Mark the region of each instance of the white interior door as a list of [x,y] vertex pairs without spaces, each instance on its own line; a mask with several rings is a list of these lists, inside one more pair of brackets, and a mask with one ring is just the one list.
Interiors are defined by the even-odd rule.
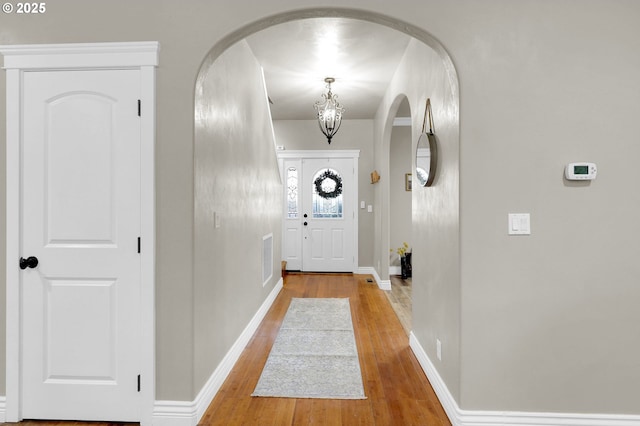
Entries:
[[354,202],[355,171],[353,159],[339,158],[311,158],[302,160],[303,177],[301,186],[302,202],[302,269],[306,271],[329,272],[353,272],[355,264],[354,249],[354,221],[355,217]]
[[140,128],[137,99],[140,95],[140,70],[99,70],[86,71],[24,72],[24,106],[22,128],[23,139],[21,193],[21,254],[23,258],[36,257],[39,265],[28,265],[21,273],[21,336],[22,418],[140,421],[140,398],[139,390],[141,325],[140,316],[140,257],[139,253],[140,217]]

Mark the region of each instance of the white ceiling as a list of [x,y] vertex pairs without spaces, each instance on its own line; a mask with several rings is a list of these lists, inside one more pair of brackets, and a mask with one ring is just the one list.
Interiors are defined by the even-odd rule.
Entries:
[[272,102],[272,119],[315,119],[314,103],[326,92],[324,78],[333,76],[336,80],[331,89],[345,109],[345,119],[368,119],[372,118],[409,42],[410,36],[384,26],[363,21],[341,18],[314,18],[295,21],[277,25],[253,34],[246,39],[253,52],[263,67],[268,94]]

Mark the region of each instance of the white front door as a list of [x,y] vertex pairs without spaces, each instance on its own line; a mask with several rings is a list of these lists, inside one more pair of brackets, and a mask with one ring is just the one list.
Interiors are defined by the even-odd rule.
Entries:
[[22,418],[52,419],[140,421],[140,395],[139,390],[141,325],[140,310],[141,301],[139,240],[140,232],[140,124],[138,114],[141,78],[138,70],[90,70],[74,71],[24,72],[24,90],[22,176],[21,256],[26,259],[38,258],[38,265],[32,260],[21,273],[21,331]]
[[357,169],[357,153],[351,153],[352,156],[339,157],[339,153],[326,154],[313,151],[311,155],[301,151],[298,158],[296,153],[281,154],[284,186],[283,253],[283,259],[287,261],[287,269],[311,272],[354,272],[357,268]]
[[354,249],[353,228],[355,212],[353,206],[354,171],[352,159],[331,159],[304,159],[302,188],[303,236],[302,250],[303,266],[303,271],[332,272],[354,272]]

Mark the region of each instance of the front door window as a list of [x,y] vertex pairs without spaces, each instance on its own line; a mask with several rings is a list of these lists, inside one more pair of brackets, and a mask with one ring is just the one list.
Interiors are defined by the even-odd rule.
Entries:
[[339,219],[343,217],[343,206],[342,183],[342,178],[339,173],[332,169],[322,169],[314,175],[312,186],[313,184],[312,213],[314,219],[325,218]]

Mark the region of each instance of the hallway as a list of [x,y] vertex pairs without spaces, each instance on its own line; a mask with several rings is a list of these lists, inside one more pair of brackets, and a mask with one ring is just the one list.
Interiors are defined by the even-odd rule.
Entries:
[[[346,274],[288,274],[285,279],[284,287],[269,312],[200,422],[203,425],[450,425],[449,421],[416,359],[409,348],[408,338],[383,292],[374,284],[366,282],[367,276]],[[354,325],[367,400],[329,400],[313,399],[257,398],[251,396],[287,308],[292,297],[350,298]]]
[[[409,346],[408,337],[384,293],[375,284],[367,282],[368,275],[336,274],[288,274],[285,278],[284,287],[200,422],[199,425],[264,425],[275,426],[298,425],[403,425],[442,426],[451,424]],[[352,314],[366,396],[366,400],[338,400],[271,398],[257,398],[251,396],[292,297],[327,298],[350,298]],[[51,421],[22,421],[18,426],[87,426],[128,425],[128,423],[94,423]]]

